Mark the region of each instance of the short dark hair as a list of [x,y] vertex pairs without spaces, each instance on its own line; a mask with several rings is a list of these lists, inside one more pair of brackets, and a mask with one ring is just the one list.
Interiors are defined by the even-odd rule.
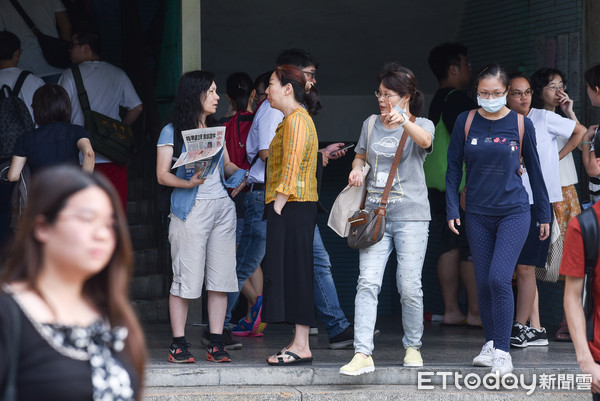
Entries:
[[262,84],[263,86],[263,90],[267,90],[266,89],[269,85],[269,81],[272,74],[273,74],[273,70],[269,70],[269,71],[263,73],[256,78],[254,82],[254,90],[258,90],[259,85]]
[[32,107],[35,121],[37,125],[42,126],[54,122],[70,122],[71,118],[71,104],[69,96],[63,87],[57,84],[45,84],[36,90],[33,96],[32,103]]
[[586,70],[584,74],[585,80],[588,86],[592,89],[596,87],[600,87],[600,64],[598,64]]
[[456,42],[447,42],[437,46],[430,51],[428,59],[428,63],[433,73],[439,82],[448,77],[448,70],[451,65],[460,65],[461,61],[460,56],[466,57],[468,51],[466,46]]
[[289,65],[297,66],[301,68],[308,67],[313,65],[318,69],[319,64],[316,58],[307,51],[302,49],[294,48],[283,50],[278,56],[276,62],[276,66]]
[[101,55],[101,43],[100,36],[96,33],[92,31],[82,31],[80,32],[75,32],[74,37],[76,34],[78,43],[82,45],[89,45],[91,51],[96,55]]
[[553,68],[541,68],[534,72],[531,76],[530,80],[531,88],[533,92],[532,97],[532,108],[544,109],[544,102],[542,96],[543,90],[548,84],[555,76],[559,76],[562,80],[564,85],[566,85],[566,79],[565,74],[561,71],[557,69]]
[[21,48],[21,43],[18,37],[14,33],[4,30],[0,32],[0,61],[11,60],[15,52]]
[[523,72],[519,71],[511,73],[510,73],[508,77],[508,81],[509,83],[515,79],[517,79],[521,78],[526,80],[529,84],[531,87],[531,82],[529,78]]
[[226,93],[234,104],[236,111],[246,110],[248,106],[248,101],[253,89],[253,82],[250,76],[243,72],[236,72],[227,77],[226,84]]

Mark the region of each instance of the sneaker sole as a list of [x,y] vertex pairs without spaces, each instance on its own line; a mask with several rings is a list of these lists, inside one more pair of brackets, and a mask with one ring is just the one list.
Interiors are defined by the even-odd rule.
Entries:
[[528,341],[528,345],[531,346],[548,346],[549,343],[547,339],[539,339],[541,340],[537,340],[531,341],[533,342]]
[[240,350],[244,347],[243,346],[241,343],[237,343],[235,344],[227,345],[226,344],[224,348],[229,351],[230,350]]
[[492,367],[492,361],[487,362],[483,361],[476,361],[474,359],[472,365],[475,367]]
[[404,363],[403,366],[406,367],[422,367],[423,365],[422,361],[421,363]]
[[178,360],[174,358],[170,353],[168,357],[169,362],[176,363],[195,363],[195,358],[193,357],[191,357],[186,360]]
[[231,333],[233,336],[244,337],[250,336],[253,333],[250,331],[232,331],[232,333]]
[[207,361],[212,362],[220,363],[225,362],[231,362],[231,359],[227,357],[224,357],[219,360],[216,360],[212,355],[208,354],[207,355],[206,357]]
[[256,332],[252,334],[254,335],[252,336],[262,336],[263,334],[263,332],[267,326],[267,323],[263,322],[261,322],[256,329]]
[[374,366],[370,366],[359,369],[355,372],[350,372],[346,371],[341,368],[340,367],[339,374],[349,376],[357,376],[368,373],[374,372],[375,369]]

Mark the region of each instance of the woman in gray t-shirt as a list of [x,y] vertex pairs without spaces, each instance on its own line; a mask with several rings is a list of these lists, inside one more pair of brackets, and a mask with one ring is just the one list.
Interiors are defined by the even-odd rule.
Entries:
[[379,88],[376,94],[381,113],[376,119],[369,134],[370,118],[364,121],[349,179],[349,186],[363,186],[363,166],[368,162],[371,168],[364,183],[367,191],[366,208],[377,208],[387,181],[393,159],[404,130],[409,135],[393,182],[388,200],[385,232],[381,241],[360,251],[360,268],[355,305],[355,355],[351,362],[340,369],[340,374],[353,376],[374,371],[374,364],[371,356],[373,349],[373,334],[377,313],[377,303],[386,264],[391,251],[395,248],[397,256],[397,283],[402,305],[403,343],[406,350],[403,366],[423,366],[423,361],[420,352],[423,329],[423,303],[421,275],[427,244],[430,215],[423,165],[426,155],[431,152],[434,134],[434,125],[430,120],[423,118],[413,118],[423,109],[423,95],[417,88],[416,78],[411,71],[395,63],[386,64],[378,76]]

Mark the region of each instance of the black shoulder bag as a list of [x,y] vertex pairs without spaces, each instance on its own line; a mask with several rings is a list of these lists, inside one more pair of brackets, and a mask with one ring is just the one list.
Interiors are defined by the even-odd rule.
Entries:
[[594,315],[593,311],[594,307],[593,290],[595,275],[594,269],[598,258],[598,249],[600,241],[599,226],[597,216],[593,207],[589,207],[576,217],[580,225],[584,247],[585,261],[585,273],[583,293],[583,307],[586,320],[586,329],[588,341],[593,341],[594,337]]
[[5,389],[0,397],[0,401],[17,401],[17,376],[19,361],[19,353],[21,337],[21,317],[19,309],[15,302],[11,299],[8,303],[8,308],[12,318],[12,350],[9,361],[9,369]]

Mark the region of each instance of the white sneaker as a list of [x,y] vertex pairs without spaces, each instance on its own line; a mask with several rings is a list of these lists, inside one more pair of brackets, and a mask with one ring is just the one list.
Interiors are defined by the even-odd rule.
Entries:
[[491,367],[493,363],[494,351],[494,346],[493,340],[489,340],[491,341],[486,342],[482,348],[480,354],[476,356],[473,360],[473,366],[484,367]]
[[513,371],[513,367],[511,355],[507,352],[497,349],[495,349],[492,363],[492,367],[491,372],[500,376],[501,377]]

